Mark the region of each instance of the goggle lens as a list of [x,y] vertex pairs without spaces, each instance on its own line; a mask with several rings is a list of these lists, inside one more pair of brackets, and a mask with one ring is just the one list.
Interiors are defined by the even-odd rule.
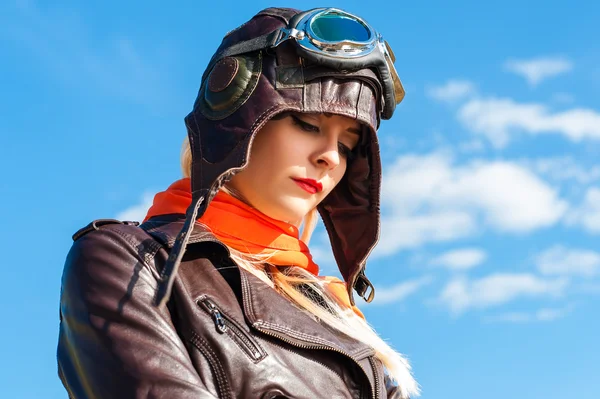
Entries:
[[338,12],[327,12],[315,17],[311,23],[311,28],[314,34],[318,36],[320,40],[332,42],[352,41],[361,42],[365,42],[371,39],[371,35],[370,31],[363,23],[352,17]]

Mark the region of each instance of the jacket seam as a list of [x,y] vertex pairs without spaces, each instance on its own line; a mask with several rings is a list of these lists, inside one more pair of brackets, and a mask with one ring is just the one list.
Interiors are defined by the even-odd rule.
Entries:
[[216,379],[220,398],[231,398],[231,389],[227,380],[227,376],[223,368],[218,359],[218,357],[212,349],[207,341],[192,329],[191,330],[191,335],[190,340],[199,351],[205,356],[213,370],[215,379]]
[[[162,246],[156,240],[156,239],[147,233],[142,229],[149,237],[153,240],[143,246],[144,251],[142,253],[138,252],[136,254],[141,261],[148,267],[151,268],[150,263],[149,263],[155,256],[158,251]],[[140,245],[144,245],[144,240],[137,239],[137,243],[133,240],[131,238],[136,236],[132,234],[127,234],[115,228],[113,231],[114,232],[130,244],[133,249]]]
[[256,324],[285,333],[292,337],[300,339],[306,341],[310,343],[326,345],[334,348],[338,348],[339,346],[327,340],[307,334],[300,332],[295,331],[295,330],[283,325],[266,322],[261,320],[256,322]]

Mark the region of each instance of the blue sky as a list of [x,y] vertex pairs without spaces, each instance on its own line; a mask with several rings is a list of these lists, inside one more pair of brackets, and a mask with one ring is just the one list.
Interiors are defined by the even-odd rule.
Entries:
[[[378,289],[374,303],[361,306],[371,323],[398,349],[410,358],[425,398],[600,398],[599,367],[600,229],[600,84],[599,3],[591,1],[455,1],[418,2],[290,1],[282,5],[305,9],[329,4],[359,14],[381,31],[396,52],[397,68],[408,94],[391,121],[384,122],[379,132],[384,163],[382,237],[368,264],[367,273]],[[192,106],[204,67],[224,34],[273,2],[238,2],[141,2],[23,1],[7,0],[0,5],[0,69],[1,192],[5,209],[0,236],[4,246],[2,301],[5,305],[0,339],[3,355],[0,396],[15,398],[67,398],[56,373],[56,350],[60,277],[73,232],[95,218],[140,217],[151,195],[179,177],[179,149],[185,133],[183,118]],[[310,244],[325,274],[336,271],[321,227]]]

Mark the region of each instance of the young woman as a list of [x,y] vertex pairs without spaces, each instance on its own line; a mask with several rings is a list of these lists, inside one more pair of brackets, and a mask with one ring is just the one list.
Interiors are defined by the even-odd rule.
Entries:
[[[61,297],[61,320],[58,353],[59,375],[71,398],[131,398],[406,398],[419,393],[407,362],[371,329],[354,303],[353,290],[370,302],[375,291],[364,274],[366,260],[379,235],[379,201],[381,170],[376,132],[380,119],[389,119],[404,93],[393,66],[394,56],[384,40],[362,19],[337,9],[296,10],[270,7],[227,35],[208,65],[193,110],[185,119],[188,133],[182,154],[183,178],[156,196],[143,224],[98,219],[76,233],[65,265]],[[343,280],[321,276],[307,246],[319,212],[323,218]]]

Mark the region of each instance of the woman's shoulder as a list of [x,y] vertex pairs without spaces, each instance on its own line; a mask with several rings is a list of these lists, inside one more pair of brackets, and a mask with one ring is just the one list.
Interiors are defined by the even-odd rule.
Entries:
[[64,290],[74,286],[101,287],[109,285],[120,278],[128,281],[134,274],[145,279],[151,286],[157,286],[158,272],[151,267],[151,261],[162,245],[154,239],[134,222],[125,222],[109,219],[99,219],[90,223],[76,232],[73,236],[74,241],[65,261],[62,281]]

